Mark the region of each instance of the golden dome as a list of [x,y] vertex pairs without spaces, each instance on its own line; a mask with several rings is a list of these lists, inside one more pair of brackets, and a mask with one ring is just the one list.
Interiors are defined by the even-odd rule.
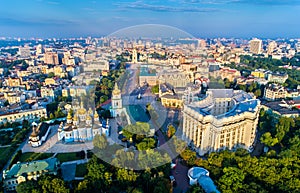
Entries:
[[79,115],[83,115],[86,114],[86,109],[82,108],[81,108],[77,111]]
[[95,110],[94,119],[98,119],[99,117],[98,112],[97,114],[97,110],[96,112]]
[[78,121],[78,115],[76,114],[73,119],[73,121],[76,121],[74,122]]
[[88,115],[86,119],[87,120],[91,120],[91,116]]
[[115,85],[114,89],[112,93],[114,95],[120,95],[121,92],[119,88],[118,87],[117,83],[115,83]]
[[91,115],[93,114],[93,112],[91,108],[88,110],[88,114]]
[[72,120],[72,115],[70,110],[68,113],[67,119],[69,120]]

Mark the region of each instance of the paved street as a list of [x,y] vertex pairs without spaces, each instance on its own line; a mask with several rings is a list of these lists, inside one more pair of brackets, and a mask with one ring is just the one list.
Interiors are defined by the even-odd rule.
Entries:
[[[135,65],[130,65],[127,69],[130,74],[130,78],[127,80],[123,90],[122,96],[123,106],[134,105],[140,105],[144,109],[149,102],[154,109],[158,116],[157,120],[150,119],[149,123],[151,127],[156,130],[156,134],[158,138],[159,144],[159,149],[165,150],[173,160],[173,162],[176,162],[177,153],[171,151],[171,149],[166,141],[165,137],[160,128],[165,132],[167,131],[167,126],[172,123],[178,131],[177,136],[180,135],[180,126],[178,129],[174,122],[175,121],[180,121],[182,117],[181,112],[175,109],[167,109],[161,105],[161,103],[156,101],[154,96],[151,92],[151,88],[145,86],[139,87],[137,73],[139,65]],[[175,177],[177,184],[176,188],[174,186],[173,192],[177,193],[186,192],[189,186],[189,181],[187,176],[187,172],[189,168],[183,165],[178,161],[176,169],[173,169],[171,174]],[[116,142],[120,144],[122,143],[118,138],[118,124],[115,118],[110,121],[111,129],[111,135],[109,140]],[[137,99],[137,95],[141,94],[141,99]],[[129,115],[130,117],[130,112],[127,112]]]
[[173,188],[173,192],[175,193],[179,193],[186,192],[188,190],[189,186],[189,179],[187,175],[188,171],[189,168],[185,166],[179,161],[178,161],[175,169],[172,169],[172,175],[174,176],[177,183],[177,186]]

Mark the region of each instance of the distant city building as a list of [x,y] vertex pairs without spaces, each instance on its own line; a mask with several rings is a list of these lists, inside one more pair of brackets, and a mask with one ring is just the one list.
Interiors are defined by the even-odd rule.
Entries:
[[264,69],[255,69],[255,71],[253,71],[252,70],[251,75],[257,78],[263,78],[263,79],[267,78],[267,73],[271,71],[268,71]]
[[27,58],[31,56],[30,47],[29,46],[25,46],[23,47],[19,47],[19,52],[17,53],[21,56],[19,57],[26,58]]
[[158,84],[157,74],[155,69],[150,68],[149,66],[144,65],[140,67],[139,79],[139,83],[141,86],[146,83],[147,84],[150,86],[153,86]]
[[277,43],[275,41],[271,41],[268,46],[267,51],[268,55],[272,55],[274,51],[275,51],[277,47]]
[[255,140],[260,108],[260,101],[254,98],[254,96],[243,91],[235,91],[231,89],[209,89],[204,99],[190,104],[184,105],[183,114],[183,132],[182,139],[187,141],[194,150],[201,156],[207,153],[221,150],[226,148],[230,149],[234,149],[238,147],[241,147],[251,151]]
[[53,52],[46,52],[44,55],[44,62],[45,64],[49,64],[58,65],[59,63],[59,58],[57,53]]
[[43,45],[40,44],[36,46],[36,54],[39,55],[44,53],[44,50]]
[[169,70],[164,70],[160,72],[158,77],[159,81],[159,84],[163,84],[166,83],[175,88],[173,89],[183,88],[183,92],[184,91],[187,85],[192,82],[191,78],[188,73],[183,72],[176,69],[171,69]]
[[97,59],[89,62],[87,62],[83,64],[83,68],[84,72],[93,72],[97,71],[95,72],[102,71],[109,71],[110,69],[109,61],[105,59]]
[[5,80],[7,86],[12,87],[20,87],[22,83],[22,78],[15,78],[9,77],[9,78]]
[[15,191],[18,184],[31,180],[37,180],[41,175],[48,174],[57,175],[59,167],[59,162],[57,158],[49,158],[49,159],[33,161],[31,162],[22,163],[18,162],[18,163],[13,165],[10,169],[3,172],[3,179],[4,187],[6,191]]
[[137,50],[135,49],[133,49],[132,56],[132,62],[133,64],[137,64],[138,62],[138,57]]
[[250,52],[254,54],[261,54],[263,50],[261,49],[263,49],[262,46],[262,40],[258,39],[254,38],[256,39],[252,39],[250,42]]

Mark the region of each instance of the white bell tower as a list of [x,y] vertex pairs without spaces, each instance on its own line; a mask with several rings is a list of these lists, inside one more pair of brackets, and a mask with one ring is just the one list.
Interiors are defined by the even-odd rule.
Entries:
[[120,115],[121,113],[123,108],[122,103],[121,91],[120,90],[118,87],[117,83],[115,83],[115,85],[114,89],[112,93],[112,106],[111,113],[113,117],[121,116]]

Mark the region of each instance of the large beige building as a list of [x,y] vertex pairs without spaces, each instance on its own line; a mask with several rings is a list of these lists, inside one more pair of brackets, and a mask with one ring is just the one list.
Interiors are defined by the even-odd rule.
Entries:
[[235,91],[231,89],[209,89],[206,96],[203,100],[184,105],[183,114],[183,133],[182,138],[190,144],[195,151],[200,155],[221,150],[226,148],[233,149],[240,147],[251,150],[255,139],[260,107],[260,101],[244,91]]

